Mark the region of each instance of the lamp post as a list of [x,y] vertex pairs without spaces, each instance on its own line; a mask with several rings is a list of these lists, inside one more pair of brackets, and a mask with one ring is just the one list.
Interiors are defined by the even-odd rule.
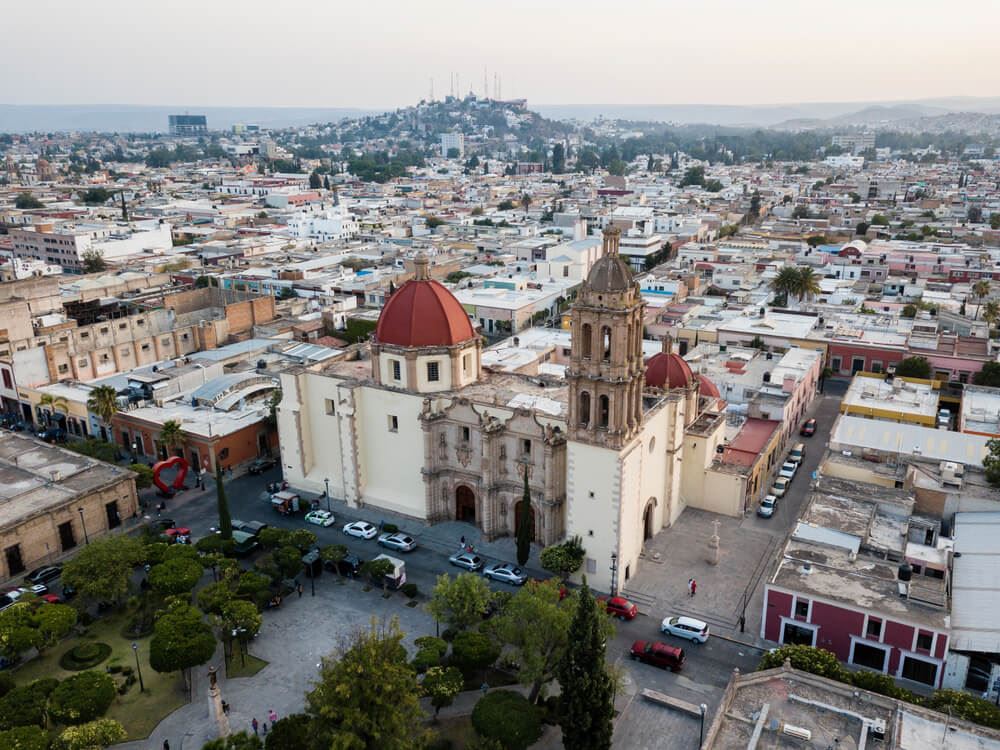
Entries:
[[618,557],[616,553],[612,552],[611,555],[611,564],[610,568],[611,576],[611,581],[610,592],[612,596],[617,596],[617,575],[618,565],[617,561]]
[[704,742],[704,730],[705,718],[708,708],[707,704],[702,703],[699,707],[700,711],[700,737],[699,748],[701,748]]
[[325,493],[327,509],[329,511],[331,510],[331,506],[329,488],[329,478],[324,478],[325,486]]
[[142,675],[141,671],[141,667],[138,655],[138,644],[134,641],[131,646],[135,656],[135,661],[137,670],[137,674],[140,685],[140,693],[144,692],[144,684]]
[[82,527],[84,534],[85,538],[85,542],[89,547],[89,538],[85,524],[84,511],[84,507],[79,507],[78,510],[81,520]]
[[132,463],[138,463],[137,458],[137,450],[138,446],[136,441],[131,442]]

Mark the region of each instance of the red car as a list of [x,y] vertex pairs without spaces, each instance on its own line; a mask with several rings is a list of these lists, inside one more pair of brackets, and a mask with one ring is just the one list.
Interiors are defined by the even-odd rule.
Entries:
[[658,641],[648,641],[638,640],[633,643],[629,653],[632,659],[676,672],[684,667],[685,655],[683,649],[671,646]]
[[39,597],[39,601],[44,603],[57,604],[61,603],[62,601],[60,597],[54,594],[46,594]]
[[638,612],[637,606],[625,598],[620,596],[610,597],[603,597],[598,597],[598,601],[605,609],[607,613],[617,617],[622,620],[632,620],[637,616]]
[[810,437],[815,434],[817,426],[817,421],[815,418],[811,418],[803,424],[800,430],[800,435]]

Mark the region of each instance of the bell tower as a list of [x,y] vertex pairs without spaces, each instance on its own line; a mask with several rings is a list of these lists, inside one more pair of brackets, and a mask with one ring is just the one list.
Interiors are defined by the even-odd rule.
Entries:
[[641,424],[644,375],[642,348],[643,303],[639,289],[628,266],[619,254],[620,229],[610,226],[603,232],[603,253],[591,269],[571,311],[571,363],[566,375],[569,385],[569,436],[571,440],[617,450],[624,446],[636,433]]

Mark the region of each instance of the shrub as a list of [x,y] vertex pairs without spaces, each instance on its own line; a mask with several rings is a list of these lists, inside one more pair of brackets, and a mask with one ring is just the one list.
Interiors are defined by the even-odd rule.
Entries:
[[415,639],[415,644],[418,650],[411,663],[415,671],[422,673],[431,667],[440,665],[448,649],[448,643],[443,639],[431,636],[426,636]]
[[411,599],[416,597],[418,592],[418,588],[416,584],[407,582],[400,587],[401,592],[407,597]]
[[448,642],[452,642],[458,633],[457,629],[451,628],[447,628],[441,634],[442,639]]
[[919,703],[920,699],[912,692],[898,686],[892,677],[883,673],[861,670],[850,675],[850,680],[853,685],[862,689],[912,703]]
[[6,731],[0,731],[0,748],[16,748],[16,750],[47,750],[49,746],[49,736],[45,730],[36,726],[18,726]]
[[472,714],[472,725],[480,735],[497,740],[508,750],[524,750],[538,740],[542,732],[541,720],[538,709],[519,693],[506,690],[497,690],[486,695],[477,702]]
[[27,685],[16,687],[0,700],[0,729],[5,730],[20,726],[37,726],[44,727],[46,719],[46,708],[49,696],[60,682],[52,677],[31,682]]
[[953,716],[995,729],[1000,728],[1000,709],[991,702],[962,691],[942,689],[937,691],[930,697],[925,700],[924,705],[931,709],[945,713],[949,713]]
[[464,675],[468,676],[472,673],[490,666],[496,661],[500,654],[500,647],[491,639],[482,633],[475,631],[464,631],[456,635],[453,641],[451,663],[462,671]]
[[65,652],[60,658],[59,663],[60,667],[68,671],[80,671],[90,669],[107,659],[110,655],[112,650],[110,645],[100,642],[90,642],[81,644]]
[[796,669],[843,682],[850,682],[850,674],[840,663],[834,654],[823,649],[802,645],[788,645],[777,649],[764,655],[758,666],[758,671],[782,666],[786,659],[790,660],[791,666]]
[[382,532],[384,533],[393,534],[399,532],[399,528],[396,524],[388,523],[384,523],[382,527]]
[[0,698],[8,694],[15,686],[15,682],[12,676],[6,672],[0,672]]
[[50,714],[61,723],[74,725],[86,723],[103,715],[114,699],[116,690],[115,682],[109,675],[95,671],[86,671],[68,678],[53,691],[50,697]]

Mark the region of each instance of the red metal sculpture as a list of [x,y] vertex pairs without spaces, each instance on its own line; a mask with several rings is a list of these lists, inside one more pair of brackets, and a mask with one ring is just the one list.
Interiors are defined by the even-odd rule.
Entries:
[[[163,495],[170,497],[178,490],[183,488],[189,465],[185,458],[178,456],[171,456],[165,460],[157,462],[153,467],[153,482]],[[161,480],[160,475],[161,471],[177,466],[177,473],[172,483],[169,487]]]

